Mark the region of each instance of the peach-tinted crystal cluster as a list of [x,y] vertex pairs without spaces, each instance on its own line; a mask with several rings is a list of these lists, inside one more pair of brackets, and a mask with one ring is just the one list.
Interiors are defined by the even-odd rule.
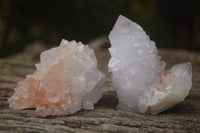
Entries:
[[81,42],[77,42],[73,41],[69,42],[63,39],[59,47],[56,47],[41,53],[41,62],[38,64],[36,64],[37,71],[36,71],[31,75],[27,75],[26,80],[22,81],[19,81],[16,88],[14,88],[15,92],[13,96],[9,99],[10,107],[18,110],[26,108],[36,108],[36,113],[42,116],[53,115],[65,115],[74,113],[81,109],[89,109],[89,110],[94,108],[93,104],[99,100],[101,96],[101,88],[105,80],[105,75],[97,69],[97,61],[93,51],[88,46],[84,46]]

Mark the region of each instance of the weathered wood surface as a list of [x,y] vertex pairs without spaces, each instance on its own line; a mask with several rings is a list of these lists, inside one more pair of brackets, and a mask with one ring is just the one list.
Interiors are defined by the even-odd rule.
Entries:
[[187,132],[200,132],[200,54],[181,50],[160,49],[159,53],[167,63],[167,68],[174,64],[188,61],[192,63],[193,69],[193,85],[189,95],[185,101],[166,111],[158,115],[143,115],[119,111],[115,109],[117,103],[116,94],[112,87],[110,75],[107,71],[107,64],[110,57],[108,51],[99,49],[96,52],[98,60],[99,68],[107,74],[107,79],[103,89],[103,96],[99,102],[95,106],[95,110],[89,111],[82,110],[70,116],[48,117],[43,118],[36,115],[34,109],[30,109],[19,111],[17,111],[10,109],[7,101],[9,97],[14,93],[13,89],[16,85],[17,81],[24,79],[26,74],[31,74],[34,70],[34,64],[38,62],[40,52],[46,48],[39,45],[34,45],[34,47],[31,46],[22,53],[6,58],[0,59],[0,132],[20,132],[18,133],[27,132],[35,133],[40,132],[58,132],[56,133],[65,132],[92,132],[156,132],[158,133],[165,132],[169,133],[178,132],[182,133]]

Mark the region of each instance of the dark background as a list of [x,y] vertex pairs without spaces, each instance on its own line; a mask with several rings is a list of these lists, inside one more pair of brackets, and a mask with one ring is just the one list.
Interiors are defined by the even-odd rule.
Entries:
[[179,48],[196,51],[200,51],[200,1],[198,0],[143,0],[56,0],[0,0],[0,56],[5,56],[19,52],[28,44],[35,42],[41,42],[48,45],[54,45],[59,43],[63,37],[68,40],[74,40],[81,41],[86,44],[91,40],[102,35],[108,35],[114,24],[119,14],[121,14],[136,22],[142,26],[152,40],[154,40],[159,48]]

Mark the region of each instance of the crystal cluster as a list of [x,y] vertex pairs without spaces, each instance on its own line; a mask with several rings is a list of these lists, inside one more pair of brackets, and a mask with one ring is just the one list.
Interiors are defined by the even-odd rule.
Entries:
[[165,62],[159,60],[162,58],[158,56],[158,52],[154,42],[150,40],[149,36],[145,32],[139,25],[131,21],[123,16],[119,16],[119,17],[114,27],[109,35],[109,38],[111,43],[111,47],[109,51],[111,55],[111,58],[109,62],[109,71],[112,72],[112,80],[114,87],[117,92],[117,96],[119,100],[118,106],[117,107],[118,109],[130,112],[141,113],[156,114],[165,110],[184,100],[188,94],[192,84],[191,77],[192,79],[192,71],[191,64],[187,63],[179,64],[174,66],[169,70],[164,70],[165,66]]
[[97,61],[93,51],[89,47],[84,45],[80,42],[73,41],[69,42],[63,39],[59,47],[56,47],[41,53],[41,62],[38,64],[36,64],[37,71],[34,72],[34,74],[26,76],[26,80],[22,81],[19,81],[17,86],[18,87],[14,88],[15,92],[13,96],[9,99],[10,107],[14,109],[35,108],[37,113],[42,116],[53,115],[65,115],[74,113],[81,109],[86,109],[90,110],[94,109],[94,104],[100,99],[101,95],[101,88],[105,80],[105,75],[97,69]]

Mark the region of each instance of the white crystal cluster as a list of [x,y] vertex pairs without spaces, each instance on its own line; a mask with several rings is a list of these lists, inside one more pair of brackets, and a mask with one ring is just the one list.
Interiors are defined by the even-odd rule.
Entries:
[[14,109],[35,108],[37,113],[42,116],[53,115],[65,115],[74,113],[81,109],[85,109],[94,110],[94,104],[102,97],[101,88],[105,80],[105,75],[97,69],[97,61],[93,51],[87,45],[83,45],[81,42],[77,42],[73,41],[69,42],[63,39],[59,47],[52,48],[41,53],[41,62],[38,64],[36,64],[37,72],[36,70],[34,74],[26,76],[26,80],[18,82],[14,95],[9,99],[10,107]]
[[111,44],[111,48],[108,49],[111,55],[111,58],[109,62],[109,71],[112,72],[112,82],[116,91],[119,102],[117,108],[125,111],[139,113],[145,113],[156,114],[164,110],[169,108],[182,101],[183,101],[188,94],[191,87],[192,69],[190,63],[185,63],[173,66],[169,71],[164,70],[165,66],[165,62],[159,60],[162,58],[158,56],[158,52],[154,42],[150,40],[149,36],[145,32],[139,25],[131,21],[125,17],[120,15],[114,27],[110,33],[109,37]]

